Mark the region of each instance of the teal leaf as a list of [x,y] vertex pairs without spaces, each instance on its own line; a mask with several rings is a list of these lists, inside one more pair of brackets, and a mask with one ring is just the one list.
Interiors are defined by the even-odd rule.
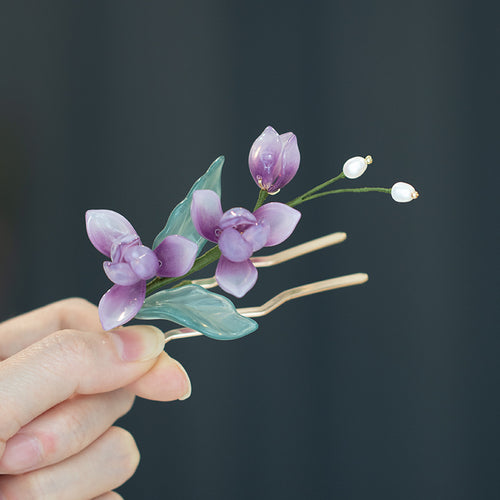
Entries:
[[207,241],[196,231],[191,218],[190,208],[194,191],[202,189],[209,189],[215,191],[220,197],[221,193],[221,173],[225,158],[220,155],[210,166],[204,175],[197,180],[191,188],[185,199],[176,206],[170,215],[164,228],[156,237],[153,244],[153,249],[157,247],[166,236],[171,235],[181,235],[195,242],[198,246],[198,255]]
[[240,315],[231,301],[225,297],[207,290],[198,285],[185,285],[180,287],[161,291],[147,297],[142,308],[136,316],[137,319],[148,320],[163,319],[172,321],[181,325],[201,332],[207,336],[219,340],[231,340],[240,338],[258,329],[258,324],[253,320]]

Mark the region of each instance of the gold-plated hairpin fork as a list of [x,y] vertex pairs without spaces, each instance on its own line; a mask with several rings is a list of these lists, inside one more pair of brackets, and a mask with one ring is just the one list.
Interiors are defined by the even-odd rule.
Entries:
[[[240,314],[247,317],[260,317],[269,313],[286,302],[293,299],[330,290],[361,284],[368,280],[368,276],[365,272],[348,275],[311,283],[282,291],[261,306],[242,308],[236,309]],[[271,255],[255,257],[251,259],[255,267],[269,267],[329,246],[340,243],[346,239],[346,233],[337,232],[310,241]],[[165,332],[165,342],[172,340],[204,335],[200,332],[189,328],[178,328]],[[207,279],[193,280],[192,284],[197,284],[205,288],[212,288],[218,285],[213,276]]]
[[[260,317],[266,315],[286,302],[293,299],[303,297],[309,295],[339,288],[362,284],[368,280],[368,275],[364,273],[357,273],[348,275],[311,283],[282,291],[261,306],[242,308],[236,309],[240,314],[247,317]],[[178,328],[165,332],[165,342],[178,339],[204,335],[200,332],[189,328]]]

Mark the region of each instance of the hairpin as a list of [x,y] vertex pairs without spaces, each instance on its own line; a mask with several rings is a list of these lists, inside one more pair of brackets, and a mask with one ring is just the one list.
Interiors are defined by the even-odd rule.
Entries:
[[[238,308],[237,312],[243,316],[249,318],[265,316],[290,300],[306,296],[331,290],[365,283],[368,279],[368,275],[364,273],[354,273],[356,274],[347,275],[311,283],[285,290],[276,295],[260,306],[242,308]],[[189,328],[177,328],[165,332],[165,343],[173,340],[204,335],[203,333]],[[231,338],[219,338],[222,340],[228,340]]]
[[[155,239],[151,248],[144,245],[133,227],[125,217],[111,210],[89,210],[86,214],[87,233],[92,244],[109,259],[103,263],[104,272],[114,284],[102,297],[99,304],[99,316],[104,330],[115,328],[135,318],[149,320],[166,319],[182,326],[167,333],[165,341],[203,334],[216,339],[236,339],[255,331],[259,325],[251,318],[265,315],[286,301],[302,296],[364,282],[369,277],[362,273],[316,282],[283,291],[260,307],[238,309],[225,295],[208,291],[216,286],[226,293],[241,298],[254,286],[258,276],[257,268],[271,266],[310,252],[339,243],[346,238],[345,233],[334,233],[267,256],[252,256],[260,249],[281,244],[293,233],[302,215],[295,207],[324,196],[342,193],[382,192],[390,194],[395,201],[405,203],[417,198],[419,193],[409,184],[397,181],[391,188],[371,187],[328,189],[332,184],[345,179],[355,179],[361,176],[373,161],[371,156],[349,158],[339,174],[286,203],[268,201],[268,195],[277,195],[294,177],[301,162],[296,136],[290,132],[281,135],[268,126],[252,145],[249,155],[250,172],[259,189],[258,199],[252,211],[239,207],[223,211],[221,201],[221,174],[225,159],[221,156],[213,162],[205,174],[196,181],[183,201],[176,206],[168,218],[165,226]],[[214,277],[194,280],[189,276],[218,261]],[[208,241],[215,245],[203,254],[202,250]]]

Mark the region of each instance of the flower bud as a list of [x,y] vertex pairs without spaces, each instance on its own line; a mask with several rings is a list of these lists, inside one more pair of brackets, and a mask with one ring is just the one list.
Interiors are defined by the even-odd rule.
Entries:
[[397,202],[404,203],[409,202],[419,197],[419,195],[415,188],[409,184],[404,182],[397,182],[392,186],[391,191],[391,195],[393,199]]
[[368,156],[365,158],[358,156],[355,157],[351,158],[345,162],[343,168],[343,172],[346,177],[350,179],[354,179],[360,177],[366,170],[367,166],[373,162],[372,156]]
[[290,132],[279,135],[274,128],[268,126],[252,145],[249,155],[249,165],[250,171],[254,180],[260,188],[269,192],[269,194],[275,194],[291,180],[295,175],[298,169],[300,161],[300,153],[298,148],[296,136]]

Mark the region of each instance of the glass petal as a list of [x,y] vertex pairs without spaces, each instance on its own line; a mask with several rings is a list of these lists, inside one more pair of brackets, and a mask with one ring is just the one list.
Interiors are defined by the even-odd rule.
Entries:
[[254,215],[248,210],[240,207],[236,207],[229,210],[224,213],[217,226],[222,230],[223,230],[229,227],[236,227],[240,226],[244,227],[250,224],[255,224],[257,221]]
[[126,286],[134,284],[138,282],[141,278],[137,276],[131,268],[129,264],[125,262],[111,263],[113,262],[105,261],[103,265],[104,270],[108,278],[114,283],[118,285]]
[[181,236],[175,235],[170,235],[165,238],[158,246],[155,250],[155,252],[160,262],[160,267],[156,275],[163,277],[177,277],[182,276],[188,272],[192,267],[197,254],[198,248],[195,242]]
[[260,221],[260,222],[249,227],[245,230],[242,236],[247,241],[252,245],[253,252],[257,251],[264,247],[267,242],[269,236],[270,230],[270,226],[264,221]]
[[125,286],[115,285],[103,295],[99,304],[99,317],[104,330],[109,330],[122,325],[131,320],[138,312],[141,308],[145,298],[146,288],[146,281],[140,281],[132,286]]
[[264,205],[255,211],[254,214],[259,222],[263,221],[270,225],[270,231],[267,242],[265,246],[271,246],[279,244],[288,238],[292,233],[301,217],[301,212],[282,203],[271,202]]
[[233,262],[242,262],[248,260],[251,256],[253,252],[252,244],[245,239],[239,231],[233,228],[228,228],[221,232],[218,243],[222,255]]
[[243,296],[254,286],[258,276],[257,270],[250,260],[242,262],[232,262],[221,255],[216,271],[216,278],[219,285],[223,290],[239,298]]
[[148,280],[155,276],[160,266],[158,258],[154,251],[143,245],[135,245],[126,249],[123,254],[123,259],[128,263],[135,274],[143,280]]
[[296,136],[291,132],[287,132],[287,133],[280,134],[280,140],[282,144],[283,148],[291,138]]
[[221,340],[230,340],[242,337],[258,329],[258,324],[253,320],[240,315],[230,300],[220,295],[208,291],[197,285],[186,285],[181,287],[158,292],[147,298],[141,310],[136,317],[145,320],[163,319],[172,321],[181,325],[197,330],[214,339]]
[[277,178],[274,183],[273,189],[280,189],[290,182],[297,172],[300,162],[300,154],[296,136],[290,132],[279,136],[283,144],[283,148],[281,162],[281,168]]
[[111,260],[114,262],[122,262],[125,250],[132,246],[141,245],[140,239],[137,235],[133,236],[132,234],[114,242],[111,247]]
[[262,188],[267,189],[273,184],[274,180],[278,173],[279,169],[279,158],[281,153],[282,147],[280,136],[273,127],[268,126],[255,141],[250,149],[249,158],[249,166],[251,174],[255,182]]
[[192,196],[191,215],[193,224],[199,234],[206,239],[215,242],[218,240],[217,229],[218,231],[218,224],[223,214],[219,195],[213,191],[209,190],[198,190]]
[[131,237],[138,237],[136,232],[131,224],[126,218],[114,211],[103,209],[98,210],[88,210],[86,213],[86,225],[88,237],[95,248],[108,257],[111,255],[111,248],[114,242]]
[[198,247],[198,253],[201,251],[206,242],[204,238],[199,234],[195,228],[191,219],[191,210],[192,196],[195,191],[201,189],[209,189],[215,192],[220,196],[221,192],[221,174],[224,161],[224,156],[220,156],[211,164],[206,173],[195,182],[184,200],[176,206],[169,217],[163,230],[156,237],[153,244],[153,250],[162,242],[166,236],[176,234],[187,238],[195,242]]

